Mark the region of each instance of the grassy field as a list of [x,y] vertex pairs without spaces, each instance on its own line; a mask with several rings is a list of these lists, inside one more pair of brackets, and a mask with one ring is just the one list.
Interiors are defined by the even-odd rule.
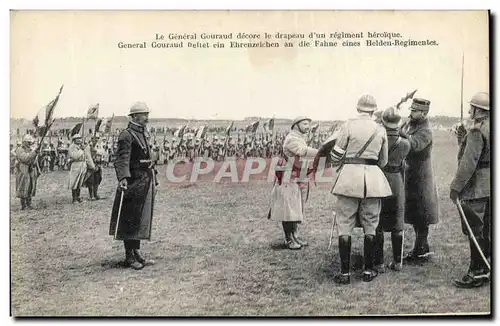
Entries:
[[[130,315],[179,316],[289,316],[297,315],[322,316],[392,314],[490,312],[490,287],[469,290],[457,289],[452,284],[453,279],[461,277],[468,267],[468,239],[461,233],[459,217],[448,196],[448,186],[454,173],[457,147],[451,135],[444,132],[435,132],[434,165],[440,192],[441,222],[430,229],[430,243],[436,254],[431,262],[423,266],[405,265],[403,271],[383,273],[371,283],[363,283],[359,274],[362,262],[362,231],[357,228],[353,238],[353,269],[357,271],[350,286],[338,286],[333,281],[333,274],[339,270],[339,257],[336,242],[331,251],[327,250],[333,210],[333,198],[327,187],[313,188],[307,208],[307,220],[298,230],[311,245],[300,251],[281,250],[283,234],[281,226],[266,219],[271,185],[264,181],[249,184],[203,183],[181,187],[162,184],[157,197],[152,241],[142,243],[142,250],[147,256],[156,260],[156,264],[139,271],[117,267],[124,254],[122,243],[113,241],[107,234],[116,182],[113,168],[105,169],[100,201],[88,201],[87,189],[82,189],[84,203],[71,205],[71,192],[66,189],[67,172],[54,172],[40,177],[38,194],[34,199],[35,211],[21,211],[19,201],[15,197],[15,180],[11,178],[11,233],[12,307],[14,316],[91,316]],[[414,234],[411,227],[406,225],[405,252],[411,249]],[[390,239],[386,233],[386,262],[390,259]]]

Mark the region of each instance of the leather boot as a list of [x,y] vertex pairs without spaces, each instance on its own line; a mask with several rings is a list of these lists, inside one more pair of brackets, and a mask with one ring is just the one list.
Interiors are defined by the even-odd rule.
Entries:
[[26,206],[26,202],[24,198],[22,198],[20,199],[21,205],[21,210],[25,210]]
[[429,227],[428,225],[418,226],[414,226],[416,236],[414,248],[410,252],[404,259],[407,262],[424,262],[428,261],[433,254],[430,250],[428,242],[428,233]]
[[31,197],[27,197],[29,198],[26,198],[26,208],[30,210],[34,209],[31,202]]
[[292,234],[291,234],[296,243],[297,243],[303,247],[303,246],[307,246],[309,244],[305,241],[299,240],[297,236],[298,222],[293,222]]
[[403,232],[401,231],[396,231],[391,233],[391,237],[393,256],[393,261],[387,267],[395,271],[401,271],[402,269],[402,260],[403,236]]
[[141,269],[145,266],[138,261],[137,261],[136,257],[135,257],[133,249],[130,249],[126,250],[126,257],[125,262],[124,262],[126,267],[130,267],[136,270],[140,270]]
[[150,259],[145,259],[141,254],[138,249],[134,249],[133,252],[137,261],[143,265],[146,266],[150,266],[155,264],[155,261]]
[[286,241],[285,245],[288,249],[293,250],[298,250],[302,248],[302,246],[296,242],[292,235],[293,233],[293,222],[283,222],[283,226],[284,228]]
[[468,272],[465,276],[460,279],[454,281],[454,286],[461,288],[474,288],[479,287],[487,283],[489,279],[489,274],[485,268],[484,263],[482,263],[482,259],[474,244],[472,240],[470,240],[470,264]]
[[339,236],[338,244],[339,246],[339,254],[341,262],[341,273],[334,276],[334,281],[339,284],[350,284],[350,268],[351,246],[351,236]]
[[89,199],[92,201],[94,199],[94,195],[93,188],[94,187],[90,186],[88,188],[89,195]]
[[80,196],[81,196],[81,188],[79,188],[75,190],[76,192],[76,201],[80,203],[82,202],[82,200]]
[[98,193],[98,187],[96,184],[93,189],[93,193],[94,197],[95,200],[99,200],[101,199],[99,195],[98,197],[97,191]]
[[384,235],[383,231],[379,226],[376,230],[375,239],[374,238],[375,243],[374,252],[374,268],[380,273],[381,273],[385,272],[384,259],[384,254],[383,250],[384,246]]
[[378,271],[374,267],[373,263],[374,263],[375,240],[375,235],[365,235],[364,240],[364,257],[365,269],[363,273],[363,282],[371,282],[374,278],[378,276]]

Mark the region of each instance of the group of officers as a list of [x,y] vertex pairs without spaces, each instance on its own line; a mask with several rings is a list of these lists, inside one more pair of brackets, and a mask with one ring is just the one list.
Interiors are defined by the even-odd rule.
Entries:
[[[310,127],[311,118],[303,117],[296,118],[283,144],[285,158],[278,165],[284,168],[288,162],[293,162],[291,169],[291,182],[281,182],[283,170],[277,167],[276,180],[271,195],[272,202],[268,217],[273,220],[282,222],[286,247],[295,251],[308,244],[297,236],[297,225],[304,221],[304,206],[308,196],[310,184],[323,157],[335,169],[335,178],[331,191],[336,200],[334,206],[340,261],[340,272],[333,279],[340,284],[349,284],[351,280],[351,234],[354,227],[362,227],[364,232],[364,262],[363,281],[370,282],[387,268],[399,272],[404,263],[426,263],[433,253],[429,245],[429,226],[439,222],[439,202],[432,161],[433,133],[428,117],[430,100],[416,98],[411,102],[409,122],[403,123],[398,108],[391,107],[383,111],[378,111],[376,101],[371,95],[362,95],[357,104],[357,117],[348,120],[317,149],[307,145],[305,138]],[[479,287],[489,282],[491,246],[490,167],[489,94],[481,92],[471,97],[469,113],[473,124],[467,128],[462,122],[453,127],[459,143],[458,166],[449,190],[452,201],[463,208],[462,230],[470,239],[470,263],[468,272],[454,283],[457,287],[466,288]],[[411,224],[415,231],[413,250],[403,256],[404,223]],[[388,264],[384,264],[384,232],[391,232],[392,258]],[[305,179],[301,171],[306,160],[313,161]]]
[[[337,172],[331,192],[337,198],[334,206],[340,261],[340,271],[333,280],[340,284],[349,284],[351,280],[351,234],[354,227],[362,227],[364,231],[364,264],[363,281],[370,282],[386,269],[401,271],[404,262],[426,262],[432,254],[428,241],[429,225],[439,223],[439,205],[432,160],[433,135],[428,116],[431,101],[416,98],[412,101],[409,121],[402,124],[398,108],[391,107],[383,111],[377,111],[376,99],[369,95],[362,95],[356,106],[358,116],[345,122],[317,149],[309,145],[308,137],[311,119],[299,116],[292,123],[291,130],[283,140],[282,157],[276,169],[276,178],[271,195],[272,204],[268,216],[270,220],[282,222],[287,249],[298,250],[308,244],[297,235],[298,224],[304,221],[304,206],[308,198],[311,181],[318,170],[321,159],[325,157]],[[153,150],[147,128],[150,110],[144,102],[135,102],[130,109],[128,126],[118,136],[114,164],[118,184],[113,204],[109,235],[124,242],[125,254],[124,265],[137,270],[154,263],[139,252],[141,240],[151,240],[154,200],[158,183]],[[479,287],[489,282],[489,264],[482,257],[490,259],[491,247],[489,93],[478,93],[471,98],[469,113],[473,124],[470,128],[458,123],[454,128],[459,146],[458,167],[450,187],[450,199],[461,203],[472,232],[469,233],[462,220],[463,232],[470,238],[470,266],[465,276],[455,281],[456,286],[464,288]],[[100,165],[102,154],[95,148],[99,138],[94,136],[88,145],[84,146],[80,135],[75,134],[68,152],[71,163],[69,183],[74,203],[80,202],[80,189],[85,183],[92,199],[99,199],[97,192],[102,176]],[[16,189],[22,208],[31,208],[31,197],[35,195],[37,171],[33,164],[41,149],[33,148],[34,139],[26,134],[16,156],[20,164],[17,176]],[[410,252],[403,256],[404,223],[411,224],[415,231],[414,247]],[[391,232],[392,259],[388,264],[384,264],[384,232]],[[293,162],[291,174],[294,182],[282,182],[283,169],[289,161]],[[312,164],[304,180],[301,173],[304,160],[311,160]]]

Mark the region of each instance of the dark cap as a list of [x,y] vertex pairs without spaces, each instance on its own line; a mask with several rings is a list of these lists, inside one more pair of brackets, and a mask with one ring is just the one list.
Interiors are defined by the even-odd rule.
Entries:
[[414,98],[410,110],[424,111],[427,112],[429,111],[430,105],[431,102],[429,100],[418,98]]

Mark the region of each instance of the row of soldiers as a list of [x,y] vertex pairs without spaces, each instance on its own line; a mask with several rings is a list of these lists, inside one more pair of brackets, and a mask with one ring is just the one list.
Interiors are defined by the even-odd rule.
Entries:
[[[305,246],[306,242],[298,237],[297,226],[304,221],[304,206],[308,196],[310,183],[319,167],[319,162],[325,157],[335,168],[336,176],[331,192],[336,197],[334,206],[340,261],[340,273],[334,276],[335,283],[350,284],[351,234],[354,227],[362,227],[364,232],[364,264],[363,281],[370,282],[388,268],[395,271],[401,271],[403,263],[426,262],[432,254],[428,241],[429,226],[439,222],[439,204],[432,159],[433,135],[428,116],[431,101],[424,99],[413,99],[409,121],[402,124],[399,108],[390,107],[376,115],[377,105],[373,96],[363,95],[357,104],[358,117],[348,120],[317,149],[307,145],[306,138],[311,120],[306,117],[299,117],[293,123],[291,131],[284,140],[284,159],[279,162],[276,174],[276,180],[271,195],[273,201],[267,218],[282,222],[287,249],[298,250]],[[458,166],[450,186],[450,198],[459,208],[463,206],[462,230],[470,239],[470,264],[467,274],[453,283],[458,287],[465,288],[479,287],[489,282],[489,261],[491,254],[490,157],[490,143],[489,118],[490,106],[488,93],[478,93],[471,99],[469,113],[474,125],[468,129],[461,123],[454,128],[459,143]],[[415,231],[414,247],[408,254],[403,255],[404,223],[411,224]],[[384,232],[391,232],[392,260],[384,265]],[[293,162],[291,174],[295,181],[282,184],[283,170],[289,160]],[[301,169],[305,160],[313,160],[312,166],[308,171],[309,178],[302,178]]]

